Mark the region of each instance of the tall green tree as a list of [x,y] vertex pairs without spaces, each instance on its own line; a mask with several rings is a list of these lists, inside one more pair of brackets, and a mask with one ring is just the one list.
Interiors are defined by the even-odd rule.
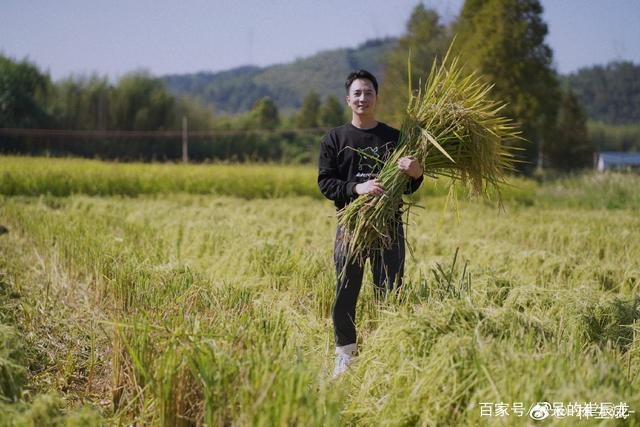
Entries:
[[593,164],[594,147],[589,138],[588,134],[585,114],[576,96],[570,90],[563,93],[556,125],[553,137],[545,142],[544,149],[544,157],[551,167],[563,170],[570,170],[589,167]]
[[100,130],[112,129],[133,130],[180,129],[182,125],[182,117],[187,116],[190,129],[210,129],[213,125],[213,111],[194,99],[183,97],[175,97],[167,93],[162,82],[144,74],[126,75],[116,87],[111,85],[106,77],[92,76],[70,77],[56,84],[51,103],[57,127],[65,129]]
[[153,77],[145,72],[136,72],[124,76],[117,84],[111,104],[111,115],[114,121],[113,125],[116,129],[133,130],[160,130],[167,129],[174,116],[175,100],[166,90],[161,80]]
[[49,76],[40,72],[37,67],[26,60],[17,62],[7,57],[0,55],[0,127],[39,127],[48,125],[50,118],[46,108],[47,99],[51,86],[51,82]]
[[253,127],[260,129],[274,129],[278,127],[280,123],[280,119],[278,109],[273,100],[269,97],[262,97],[256,101],[251,113]]
[[318,126],[318,119],[321,102],[320,97],[316,92],[312,90],[304,98],[300,110],[297,115],[296,125],[300,128],[314,128]]
[[320,125],[328,127],[336,127],[345,123],[345,109],[336,96],[330,95],[326,97],[320,111],[319,115]]
[[112,125],[110,114],[110,104],[113,97],[113,88],[105,77],[100,77],[95,74],[90,77],[70,77],[56,84],[53,96],[51,101],[53,113],[56,119],[57,126],[66,129],[99,130],[110,129]]
[[174,118],[170,126],[173,129],[180,129],[182,125],[182,119],[185,115],[188,119],[188,126],[189,130],[211,130],[215,125],[215,115],[212,107],[208,107],[199,101],[189,97],[182,96],[176,98],[176,105]]
[[415,88],[420,80],[426,78],[434,59],[443,56],[450,42],[450,37],[446,27],[442,24],[436,11],[426,8],[422,3],[415,7],[407,24],[405,34],[399,39],[397,47],[387,56],[384,67],[384,78],[380,92],[380,102],[378,106],[379,117],[399,127],[408,99],[408,77],[407,66],[409,55],[411,55],[412,81]]
[[544,41],[548,31],[542,16],[543,8],[538,0],[466,0],[458,20],[452,27],[457,35],[456,48],[469,69],[479,72],[495,84],[492,94],[495,98],[508,103],[505,113],[521,123],[524,135],[531,143],[524,144],[525,158],[531,166],[536,163],[540,145],[552,138],[552,131],[555,127],[559,96],[559,87],[556,75],[552,68],[552,51]]

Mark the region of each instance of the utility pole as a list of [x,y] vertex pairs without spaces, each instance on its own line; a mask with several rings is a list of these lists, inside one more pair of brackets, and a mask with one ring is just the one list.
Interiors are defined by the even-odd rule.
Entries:
[[182,124],[182,160],[185,164],[189,162],[188,155],[188,124],[187,117],[183,115]]
[[540,136],[539,139],[538,147],[538,151],[537,168],[540,170],[542,170],[544,166],[544,140],[542,136]]

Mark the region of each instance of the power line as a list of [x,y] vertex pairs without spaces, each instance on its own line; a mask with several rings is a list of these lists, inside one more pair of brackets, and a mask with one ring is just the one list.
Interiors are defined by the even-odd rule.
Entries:
[[[49,129],[15,128],[0,128],[0,135],[5,136],[59,137],[83,138],[178,138],[183,136],[183,130],[147,131],[105,130],[71,130]],[[238,135],[259,134],[310,133],[322,133],[327,131],[327,128],[296,128],[292,129],[279,129],[275,130],[265,129],[221,130],[188,131],[188,137],[208,137]]]

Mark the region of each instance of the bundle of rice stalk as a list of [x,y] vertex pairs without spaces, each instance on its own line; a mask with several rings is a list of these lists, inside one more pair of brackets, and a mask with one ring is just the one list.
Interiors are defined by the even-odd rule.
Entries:
[[[401,218],[398,213],[403,203],[402,197],[411,178],[397,168],[397,161],[404,156],[412,156],[421,163],[425,176],[450,178],[452,186],[457,180],[470,187],[470,194],[488,196],[490,189],[495,189],[499,198],[499,185],[505,182],[506,172],[514,170],[515,159],[513,140],[521,138],[513,121],[499,114],[506,104],[488,98],[492,85],[482,81],[475,73],[465,74],[457,58],[450,59],[448,52],[441,63],[434,62],[425,85],[414,92],[409,84],[409,100],[396,148],[383,163],[378,177],[385,189],[383,196],[362,195],[338,212],[338,223],[344,227],[348,254],[352,258],[363,255],[367,250],[388,247],[393,240],[395,231]],[[411,66],[409,61],[409,83],[411,81]]]

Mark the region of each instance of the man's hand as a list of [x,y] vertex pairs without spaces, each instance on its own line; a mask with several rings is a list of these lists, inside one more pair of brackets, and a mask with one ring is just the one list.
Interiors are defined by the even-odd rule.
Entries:
[[419,178],[423,174],[423,170],[419,162],[414,158],[410,156],[406,156],[398,159],[398,168],[403,172],[411,177],[415,179]]
[[365,194],[370,194],[376,196],[381,196],[384,192],[384,188],[381,182],[377,179],[373,179],[356,185],[354,189],[356,193],[360,195]]

